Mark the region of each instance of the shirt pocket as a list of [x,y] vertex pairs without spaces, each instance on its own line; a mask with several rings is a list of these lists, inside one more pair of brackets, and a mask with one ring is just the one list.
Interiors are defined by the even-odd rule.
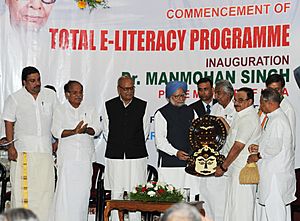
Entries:
[[48,115],[46,116],[52,115],[52,105],[48,103],[42,102],[41,106],[42,114],[44,115]]

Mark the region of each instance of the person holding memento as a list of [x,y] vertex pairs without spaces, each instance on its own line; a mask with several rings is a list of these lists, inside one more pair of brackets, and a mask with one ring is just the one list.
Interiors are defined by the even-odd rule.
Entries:
[[192,108],[188,107],[185,103],[186,99],[187,85],[185,82],[177,81],[171,81],[166,86],[166,96],[168,103],[157,111],[154,118],[155,120],[155,135],[156,146],[159,152],[158,167],[160,181],[164,181],[173,185],[177,188],[190,188],[191,195],[191,199],[194,199],[194,196],[199,193],[199,181],[198,177],[193,176],[185,172],[186,161],[189,157],[189,153],[192,151],[188,140],[189,128],[196,115]]
[[189,105],[191,107],[195,110],[198,116],[199,117],[203,116],[206,114],[210,114],[211,112],[212,106],[218,101],[215,99],[213,99],[214,88],[213,87],[213,81],[208,78],[200,78],[200,79],[197,83],[198,92],[199,98],[199,100]]
[[236,112],[234,106],[233,100],[232,99],[234,94],[234,90],[232,85],[231,84],[228,80],[221,80],[217,82],[216,83],[215,88],[215,92],[214,96],[218,102],[212,107],[211,114],[212,115],[224,118],[229,125],[229,127],[232,123],[234,116]]
[[224,221],[240,221],[241,219],[244,221],[253,221],[254,208],[256,185],[252,184],[239,184],[239,175],[241,170],[246,164],[249,153],[247,148],[250,144],[257,143],[261,133],[261,128],[258,115],[253,106],[254,98],[254,94],[251,88],[244,87],[237,90],[237,92],[234,97],[234,105],[237,112],[228,133],[228,135],[224,149],[227,154],[225,161],[219,166],[216,169],[215,176],[222,176],[226,173],[228,177],[228,183],[227,187],[225,212],[224,217]]
[[274,89],[269,88],[262,91],[260,101],[260,109],[267,115],[267,120],[264,126],[261,138],[260,139],[258,145],[252,145],[249,147],[250,151],[259,151],[257,154],[251,154],[248,158],[248,163],[258,162],[258,166],[260,175],[260,181],[258,185],[258,188],[256,208],[257,221],[287,221],[291,220],[290,208],[289,204],[295,200],[296,183],[294,167],[295,153],[293,146],[292,130],[290,126],[289,121],[279,104],[281,101],[280,94]]
[[[211,217],[216,221],[224,221],[224,216],[226,197],[227,179],[226,175],[221,177],[208,177],[206,180],[206,191],[203,191],[205,195],[207,211],[209,215],[211,212]],[[214,94],[215,98],[218,102],[212,108],[211,115],[223,118],[229,126],[232,124],[233,119],[236,112],[234,105],[233,99],[234,91],[232,84],[227,80],[221,80],[216,82]],[[221,149],[220,152],[223,153],[223,149]]]

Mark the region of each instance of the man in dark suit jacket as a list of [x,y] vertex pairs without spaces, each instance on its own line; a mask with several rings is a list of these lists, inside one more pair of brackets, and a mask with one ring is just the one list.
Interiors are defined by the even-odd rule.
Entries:
[[200,79],[197,83],[198,90],[199,100],[189,105],[191,107],[195,110],[198,116],[199,117],[203,116],[206,114],[210,114],[211,110],[211,108],[216,102],[217,104],[217,100],[213,99],[214,88],[213,87],[213,82],[208,78],[200,78]]

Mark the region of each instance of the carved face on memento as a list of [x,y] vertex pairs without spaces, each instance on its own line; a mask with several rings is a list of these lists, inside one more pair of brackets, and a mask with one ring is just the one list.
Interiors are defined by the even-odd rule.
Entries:
[[193,153],[187,161],[187,166],[184,170],[188,173],[197,176],[205,176],[214,175],[217,166],[223,163],[225,157],[219,153],[225,142],[226,138],[226,130],[224,125],[221,120],[214,116],[207,115],[197,119],[193,121],[189,134],[189,140]]
[[199,174],[208,175],[209,175],[215,172],[215,168],[217,167],[217,157],[219,154],[218,152],[213,150],[213,149],[206,145],[204,147],[197,152],[194,153],[195,159],[195,171],[199,173]]

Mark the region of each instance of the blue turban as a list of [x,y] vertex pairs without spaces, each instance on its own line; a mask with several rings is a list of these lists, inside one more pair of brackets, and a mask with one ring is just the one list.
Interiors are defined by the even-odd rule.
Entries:
[[170,81],[166,86],[166,98],[170,98],[179,88],[182,88],[185,93],[186,93],[187,89],[187,84],[186,82],[178,81]]

